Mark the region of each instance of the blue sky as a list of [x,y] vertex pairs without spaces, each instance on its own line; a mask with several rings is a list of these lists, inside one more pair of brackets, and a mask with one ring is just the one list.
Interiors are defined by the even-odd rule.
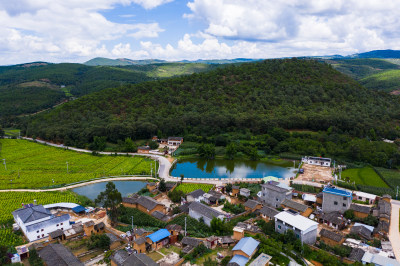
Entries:
[[311,55],[350,54],[378,49],[400,49],[400,19],[397,11],[400,4],[400,0],[281,0],[277,1],[263,0],[88,0],[0,0],[0,65],[37,61],[60,62],[83,62],[95,57],[142,59],[188,60],[234,58],[242,57],[251,58],[270,58]]

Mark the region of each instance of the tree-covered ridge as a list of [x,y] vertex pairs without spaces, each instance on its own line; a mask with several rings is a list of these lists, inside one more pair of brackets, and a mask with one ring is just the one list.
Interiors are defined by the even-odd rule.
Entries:
[[163,135],[185,135],[192,134],[207,136],[228,132],[250,132],[254,134],[263,134],[273,127],[292,129],[326,130],[331,127],[338,132],[345,132],[354,136],[366,136],[373,128],[377,135],[392,138],[397,137],[399,133],[393,122],[399,118],[399,98],[382,93],[367,90],[348,77],[335,70],[329,65],[310,60],[286,59],[284,60],[267,60],[262,62],[228,66],[210,72],[134,85],[128,85],[95,93],[64,105],[46,114],[41,114],[27,122],[26,134],[52,140],[75,140],[77,144],[90,142],[94,136],[106,136],[111,143],[127,137],[146,138],[154,134]]

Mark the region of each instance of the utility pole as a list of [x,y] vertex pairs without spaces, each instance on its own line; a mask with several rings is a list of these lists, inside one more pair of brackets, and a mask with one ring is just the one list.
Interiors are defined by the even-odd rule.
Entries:
[[187,217],[185,215],[185,238],[186,236],[186,231],[187,233],[186,228]]
[[134,229],[133,220],[133,216],[131,216],[132,226],[132,233]]
[[3,163],[5,167],[5,170],[7,170],[6,163],[6,159],[3,159]]
[[69,167],[68,162],[66,162],[67,168],[67,175],[69,172]]

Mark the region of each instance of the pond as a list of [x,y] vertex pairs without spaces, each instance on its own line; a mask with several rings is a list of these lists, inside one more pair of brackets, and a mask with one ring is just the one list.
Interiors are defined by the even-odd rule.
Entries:
[[238,160],[229,160],[217,159],[213,160],[197,159],[184,159],[178,161],[173,167],[171,171],[171,176],[179,177],[182,173],[185,178],[260,178],[268,176],[273,176],[279,178],[289,178],[295,176],[296,169],[293,167],[293,163],[289,161],[283,166],[260,161]]
[[[96,183],[83,186],[72,189],[72,191],[80,195],[86,196],[87,197],[92,200],[96,199],[97,197],[100,193],[101,192],[105,191],[106,185],[109,182],[99,182],[101,183]],[[113,181],[113,182],[120,193],[121,193],[122,197],[126,197],[130,194],[137,192],[146,186],[147,182],[137,181]]]

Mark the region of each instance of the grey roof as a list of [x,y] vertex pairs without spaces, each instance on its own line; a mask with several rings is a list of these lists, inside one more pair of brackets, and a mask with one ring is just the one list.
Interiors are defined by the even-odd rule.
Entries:
[[224,195],[221,193],[214,190],[209,190],[208,194],[210,194],[218,199],[222,198]]
[[365,251],[360,248],[353,248],[348,258],[355,261],[361,262],[361,260],[365,253]]
[[138,254],[132,254],[124,261],[123,266],[157,266],[160,264],[158,264],[145,254],[144,253],[140,253]]
[[333,232],[333,231],[328,230],[324,228],[320,231],[320,236],[323,237],[330,239],[336,242],[339,242],[343,240],[343,236],[341,234]]
[[38,252],[39,256],[43,259],[46,264],[46,265],[57,266],[78,266],[85,265],[79,261],[72,253],[71,251],[61,244],[50,244],[39,251]]
[[241,188],[240,190],[242,193],[242,191],[246,193],[250,193],[251,191],[249,189],[245,188]]
[[180,251],[184,254],[187,254],[191,252],[194,248],[193,246],[188,245],[185,247]]
[[188,213],[189,211],[189,207],[190,203],[184,203],[186,204],[181,204],[183,205],[179,206],[179,209],[182,211],[180,212]]
[[197,247],[201,242],[202,244],[202,240],[190,237],[184,237],[181,242],[184,245],[192,246],[193,247]]
[[136,239],[135,238],[134,242],[139,245],[140,245],[146,242],[146,237],[141,237]]
[[148,146],[140,146],[139,145],[138,150],[150,150],[152,149]]
[[224,244],[228,244],[233,243],[236,241],[230,236],[225,236],[221,237],[221,243]]
[[246,207],[251,208],[249,209],[254,209],[257,205],[261,204],[260,202],[253,200],[247,200],[244,205]]
[[165,214],[159,211],[154,211],[151,215],[156,218],[160,220],[163,220],[166,216]]
[[84,225],[86,227],[94,226],[94,221],[92,220],[85,222]]
[[180,141],[183,140],[183,137],[168,137],[168,140],[176,140]]
[[195,190],[190,193],[187,194],[189,195],[196,199],[197,198],[198,198],[204,195],[205,193],[202,189],[199,189]]
[[240,186],[233,185],[232,188],[233,189],[240,189]]
[[317,194],[316,197],[319,198],[323,198],[323,193],[321,192]]
[[347,222],[347,219],[342,216],[339,212],[335,211],[336,212],[324,213],[319,217],[322,219],[334,224],[339,225]]
[[208,206],[198,202],[192,202],[189,206],[189,210],[191,210],[211,219],[212,219],[215,217],[224,216],[224,214],[220,212],[219,212],[212,208]]
[[54,239],[63,235],[64,234],[63,230],[59,229],[58,229],[54,231],[49,233],[50,237]]
[[122,199],[123,201],[124,202],[132,204],[138,204],[142,206],[148,210],[152,210],[153,209],[158,205],[163,205],[152,198],[147,196],[139,196],[135,195],[132,197],[125,197]]
[[151,232],[147,230],[142,228],[138,228],[136,229],[135,230],[135,234],[140,236],[146,233]]
[[23,208],[21,208],[16,210],[12,213],[15,218],[18,216],[21,220],[23,223],[27,223],[42,219],[47,217],[51,217],[52,216],[49,210],[45,209],[42,205],[33,205],[29,206],[27,205]]
[[350,233],[359,235],[360,236],[368,240],[370,240],[372,238],[371,235],[372,232],[365,227],[363,226],[353,226],[350,231]]
[[383,200],[380,200],[378,203],[379,216],[385,215],[390,217],[391,213],[391,204]]
[[129,257],[129,256],[128,252],[122,249],[123,250],[118,250],[114,252],[115,253],[111,256],[111,260],[117,264],[118,266],[122,266],[124,261]]
[[391,195],[387,194],[385,194],[381,197],[383,198],[387,198],[391,199],[392,198]]
[[259,211],[259,213],[267,216],[270,218],[272,218],[277,214],[280,212],[268,206],[263,206]]
[[382,232],[389,233],[389,228],[390,226],[388,222],[381,220],[380,220],[377,227],[378,231]]
[[291,191],[289,190],[278,186],[276,185],[280,183],[279,182],[271,181],[270,181],[267,183],[261,184],[262,187],[267,189],[275,191],[281,193],[285,193]]
[[168,191],[172,189],[176,184],[176,182],[166,182],[165,184]]
[[60,223],[69,223],[70,215],[68,214],[64,214],[60,216],[54,216],[53,218],[27,226],[26,228],[27,232],[30,232],[38,230],[55,224]]
[[170,231],[178,231],[178,232],[182,230],[182,226],[181,226],[177,224],[170,224],[166,226],[166,229]]
[[260,233],[262,232],[260,228],[259,227],[248,223],[242,222],[238,222],[236,225],[236,227],[238,227],[246,231],[254,233]]
[[305,212],[308,208],[308,206],[297,202],[292,200],[285,199],[281,204],[287,206],[288,208],[296,210],[300,212]]
[[94,225],[94,228],[95,230],[99,230],[105,228],[105,224],[102,222],[99,223]]
[[350,206],[350,209],[354,211],[368,214],[371,212],[371,207],[365,205],[357,204],[352,203]]
[[122,240],[118,238],[118,237],[111,233],[105,233],[110,239],[111,243],[118,242],[116,241],[120,241]]

